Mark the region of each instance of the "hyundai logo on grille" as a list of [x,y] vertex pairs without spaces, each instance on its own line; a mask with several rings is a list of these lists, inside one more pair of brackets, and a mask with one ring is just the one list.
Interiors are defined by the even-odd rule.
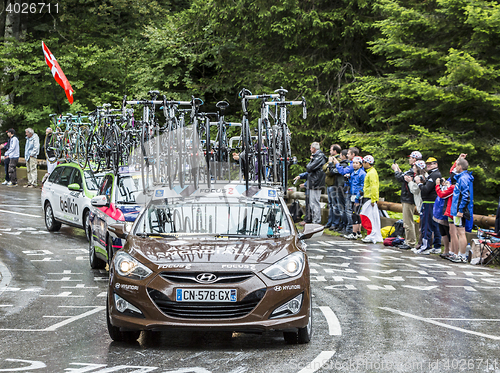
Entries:
[[217,281],[217,277],[215,274],[209,273],[202,273],[196,276],[196,280],[201,283],[212,283],[216,281]]

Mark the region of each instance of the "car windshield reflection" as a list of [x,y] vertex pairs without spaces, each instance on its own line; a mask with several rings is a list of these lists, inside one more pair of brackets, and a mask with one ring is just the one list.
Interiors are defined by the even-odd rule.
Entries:
[[241,198],[211,198],[204,198],[155,200],[149,205],[136,226],[135,234],[142,236],[186,237],[204,235],[219,237],[251,237],[272,238],[285,237],[291,235],[291,229],[282,206],[279,202]]
[[120,204],[136,204],[140,194],[142,193],[142,181],[140,175],[120,175],[117,183],[116,192],[116,202]]

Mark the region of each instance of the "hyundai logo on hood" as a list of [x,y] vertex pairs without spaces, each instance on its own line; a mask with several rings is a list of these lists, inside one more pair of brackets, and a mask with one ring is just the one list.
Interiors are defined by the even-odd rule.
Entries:
[[200,283],[213,283],[217,281],[217,277],[215,274],[209,273],[202,273],[196,276],[196,281]]

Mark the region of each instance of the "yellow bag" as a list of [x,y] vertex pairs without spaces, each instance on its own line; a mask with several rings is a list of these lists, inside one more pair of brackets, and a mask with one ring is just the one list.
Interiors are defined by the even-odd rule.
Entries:
[[382,236],[384,239],[390,236],[395,231],[395,227],[393,226],[386,226],[382,228],[381,227],[381,232]]

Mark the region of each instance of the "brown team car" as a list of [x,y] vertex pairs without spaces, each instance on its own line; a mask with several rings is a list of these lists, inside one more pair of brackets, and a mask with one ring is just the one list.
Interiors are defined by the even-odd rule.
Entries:
[[131,227],[113,225],[109,229],[126,240],[124,247],[115,254],[111,265],[107,304],[107,321],[109,334],[114,341],[136,340],[142,330],[167,330],[177,328],[188,330],[221,330],[239,332],[262,332],[268,330],[282,331],[287,343],[308,343],[312,335],[311,295],[309,266],[304,244],[301,239],[310,237],[315,231],[302,236],[297,233],[285,203],[276,190],[268,187],[246,189],[243,185],[230,184],[214,189],[199,189],[186,197],[186,189],[177,194],[175,190],[155,189],[152,199]]

